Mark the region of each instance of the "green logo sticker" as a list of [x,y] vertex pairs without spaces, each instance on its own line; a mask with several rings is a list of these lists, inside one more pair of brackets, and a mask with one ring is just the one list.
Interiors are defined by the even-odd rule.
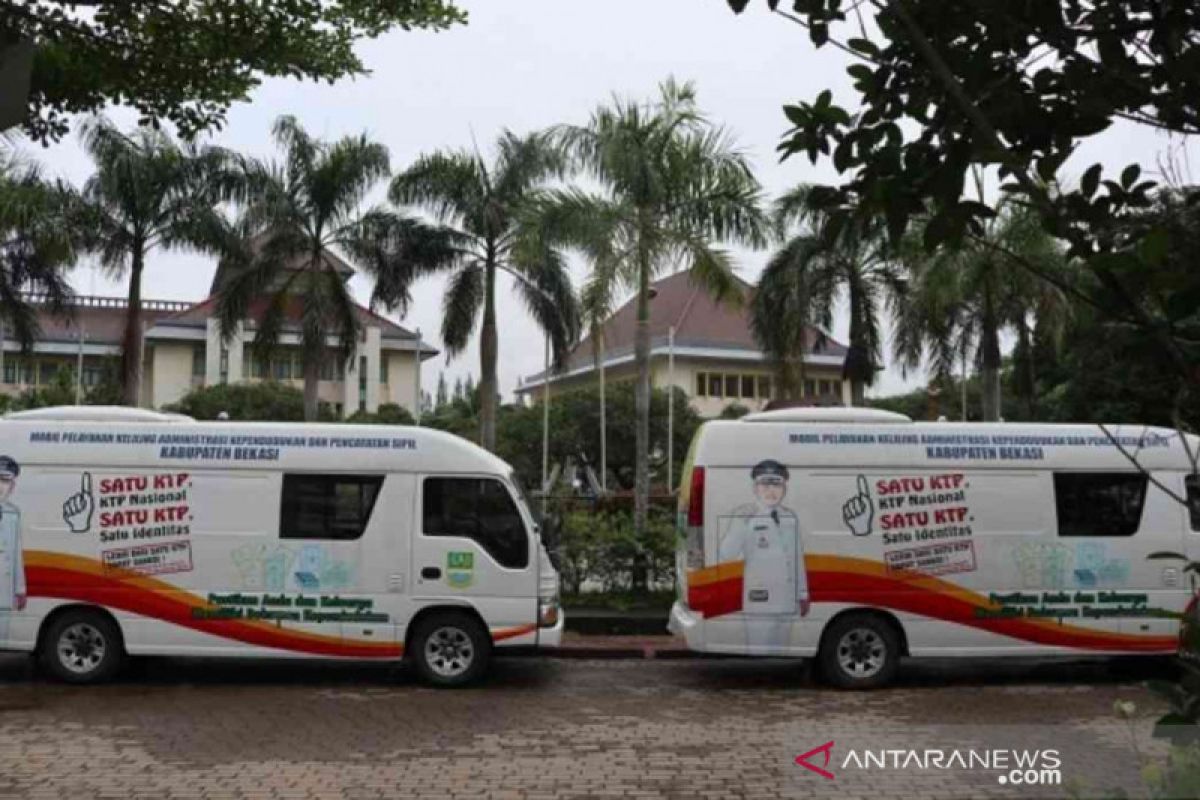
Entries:
[[473,552],[451,551],[447,555],[447,569],[446,580],[449,586],[459,589],[469,588],[473,583]]

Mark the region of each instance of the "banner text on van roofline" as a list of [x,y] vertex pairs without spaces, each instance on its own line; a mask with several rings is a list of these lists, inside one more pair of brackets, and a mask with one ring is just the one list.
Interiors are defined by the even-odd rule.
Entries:
[[30,442],[36,444],[158,446],[160,459],[178,461],[277,461],[285,449],[327,449],[416,450],[416,439],[409,437],[328,436],[297,436],[254,434],[162,433],[121,433],[86,431],[35,431],[30,432]]
[[1114,438],[1118,446],[1140,450],[1155,447],[1170,447],[1171,437],[1153,433],[1137,436],[1074,435],[998,434],[840,432],[836,433],[793,433],[788,435],[789,444],[816,445],[916,445],[925,447],[927,458],[941,460],[1030,461],[1045,460],[1045,448],[1066,447],[1114,447]]

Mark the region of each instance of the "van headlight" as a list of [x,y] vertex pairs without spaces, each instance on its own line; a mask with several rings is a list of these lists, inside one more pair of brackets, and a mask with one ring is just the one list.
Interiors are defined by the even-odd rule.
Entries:
[[538,618],[539,626],[545,628],[553,628],[558,624],[560,617],[560,609],[557,596],[539,598],[539,609]]

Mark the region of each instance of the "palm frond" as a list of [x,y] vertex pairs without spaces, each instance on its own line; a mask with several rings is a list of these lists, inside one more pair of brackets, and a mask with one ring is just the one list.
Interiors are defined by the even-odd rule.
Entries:
[[482,265],[476,262],[470,262],[460,267],[452,276],[443,299],[442,339],[447,351],[448,357],[454,357],[463,351],[474,329],[484,298],[484,270]]

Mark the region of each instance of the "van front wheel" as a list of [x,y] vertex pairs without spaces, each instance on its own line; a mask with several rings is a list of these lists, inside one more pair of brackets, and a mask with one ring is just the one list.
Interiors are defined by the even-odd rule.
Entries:
[[491,643],[489,634],[477,620],[466,614],[458,612],[436,613],[422,620],[413,636],[411,656],[419,674],[424,681],[435,686],[452,687],[467,685],[477,680],[486,669],[490,654]]
[[52,622],[43,639],[40,653],[42,665],[58,680],[77,684],[98,683],[108,680],[117,672],[124,657],[123,648],[119,630],[107,616],[95,611],[81,609],[66,612]]
[[899,638],[891,624],[875,615],[855,613],[838,619],[827,630],[822,640],[819,657],[822,676],[836,687],[851,689],[872,689],[888,684],[893,678],[898,667],[900,653]]

